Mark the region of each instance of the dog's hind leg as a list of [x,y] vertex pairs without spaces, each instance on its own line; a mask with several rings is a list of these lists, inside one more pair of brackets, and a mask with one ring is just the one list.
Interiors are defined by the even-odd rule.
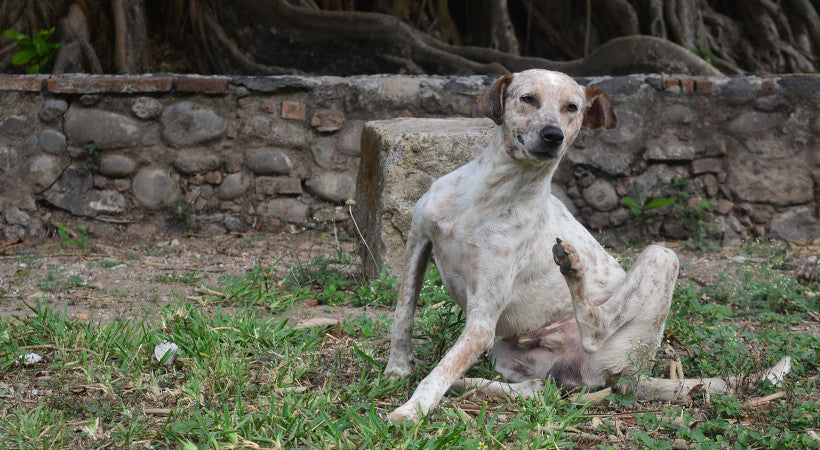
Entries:
[[577,322],[583,350],[590,355],[589,364],[583,375],[585,385],[592,387],[614,384],[623,372],[635,370],[638,363],[647,361],[652,358],[661,340],[670,305],[678,270],[678,261],[674,252],[661,246],[650,246],[636,258],[620,284],[615,286],[607,298],[590,298],[587,294],[589,284],[596,282],[596,267],[587,267],[570,243],[563,242],[559,239],[553,250],[554,258],[565,278],[571,293],[574,313]]
[[[584,350],[591,355],[583,383],[593,388],[603,384],[613,386],[621,375],[640,371],[639,364],[648,362],[653,356],[661,340],[672,297],[678,266],[677,258],[673,251],[657,246],[650,246],[635,260],[621,285],[617,287],[608,299],[591,299],[585,296],[588,271],[570,244],[559,241],[553,248],[554,258],[566,279],[571,292],[574,311]],[[699,390],[711,393],[729,392],[736,386],[736,379],[732,377],[725,379],[717,377],[703,378],[668,379],[639,377],[635,392],[638,398],[649,399],[674,400]],[[786,356],[772,368],[758,375],[759,379],[767,379],[775,385],[790,372],[791,360]]]
[[[718,393],[732,392],[737,388],[738,382],[737,377],[730,377],[725,380],[719,377],[697,378],[669,379],[651,377],[639,380],[637,387],[636,397],[644,399],[675,400],[697,392]],[[754,381],[766,380],[777,387],[780,383],[791,370],[791,358],[787,355],[771,368],[747,378]]]
[[408,235],[404,275],[399,293],[391,330],[391,340],[389,357],[385,372],[393,376],[400,377],[407,375],[411,372],[413,363],[412,334],[415,310],[428,264],[430,260],[432,246],[430,240],[422,234],[418,226],[413,225]]

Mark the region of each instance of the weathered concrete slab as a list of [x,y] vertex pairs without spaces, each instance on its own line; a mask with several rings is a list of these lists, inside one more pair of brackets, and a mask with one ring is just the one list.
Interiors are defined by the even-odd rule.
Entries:
[[390,120],[365,122],[362,134],[362,160],[357,181],[357,191],[354,215],[372,253],[372,258],[366,249],[362,248],[362,258],[366,276],[370,278],[378,277],[383,266],[389,276],[400,280],[403,265],[405,236],[410,224],[413,206],[434,180],[469,161],[482,151],[490,141],[494,125],[490,119],[432,119],[402,118]]

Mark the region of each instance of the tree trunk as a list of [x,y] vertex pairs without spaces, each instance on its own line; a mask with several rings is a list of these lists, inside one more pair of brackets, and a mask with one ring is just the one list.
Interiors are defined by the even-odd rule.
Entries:
[[147,69],[148,42],[144,0],[111,0],[111,6],[115,28],[115,47],[114,58],[116,71],[123,73],[143,72]]
[[510,19],[507,0],[491,0],[490,5],[490,21],[491,43],[491,48],[516,56],[520,55],[519,45],[514,28]]

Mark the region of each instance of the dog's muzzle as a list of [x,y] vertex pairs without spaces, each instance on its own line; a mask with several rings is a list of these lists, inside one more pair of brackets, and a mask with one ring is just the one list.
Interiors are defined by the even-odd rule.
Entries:
[[549,159],[554,158],[558,155],[558,151],[564,139],[564,135],[561,129],[555,126],[550,125],[543,128],[540,132],[541,141],[539,147],[531,152],[532,156],[539,159]]

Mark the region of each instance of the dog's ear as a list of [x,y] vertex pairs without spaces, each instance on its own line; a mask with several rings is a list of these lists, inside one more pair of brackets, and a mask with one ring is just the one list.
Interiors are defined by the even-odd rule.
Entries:
[[504,75],[494,82],[492,86],[478,97],[477,101],[480,111],[486,116],[492,119],[497,125],[501,125],[503,122],[505,92],[513,77],[512,75]]
[[584,89],[586,93],[587,109],[584,114],[583,125],[591,129],[597,129],[603,127],[610,129],[617,125],[617,119],[613,111],[609,100],[603,91],[593,86],[588,86]]

